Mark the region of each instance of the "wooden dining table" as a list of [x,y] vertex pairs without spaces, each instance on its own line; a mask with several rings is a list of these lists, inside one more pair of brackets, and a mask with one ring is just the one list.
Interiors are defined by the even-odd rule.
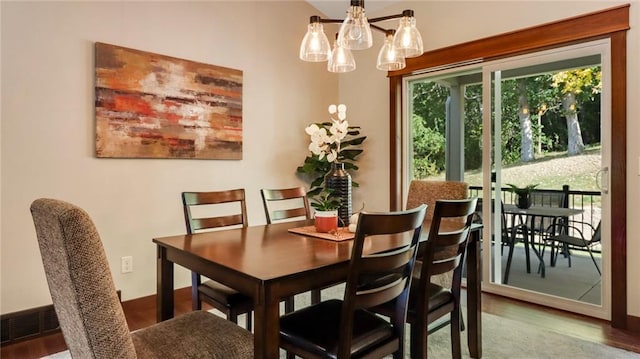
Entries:
[[[234,229],[154,238],[153,242],[157,245],[157,320],[162,321],[172,318],[174,314],[174,264],[192,270],[252,297],[254,301],[254,358],[279,359],[279,333],[280,301],[293,295],[345,281],[349,268],[352,240],[336,241],[292,233],[288,229],[309,226],[313,221],[295,221],[282,223],[247,227]],[[479,239],[481,226],[477,225],[472,228],[467,251],[467,311],[469,352],[474,359],[482,356],[481,328],[481,296],[480,277],[481,273]],[[383,251],[409,242],[409,236],[396,236],[384,240],[367,238],[365,253],[373,253]],[[423,227],[423,239],[427,239],[429,228],[428,223]]]

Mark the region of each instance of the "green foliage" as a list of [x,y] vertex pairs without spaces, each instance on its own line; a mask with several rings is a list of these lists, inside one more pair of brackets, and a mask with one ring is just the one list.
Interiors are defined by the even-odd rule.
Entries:
[[[296,172],[302,175],[310,181],[309,191],[306,193],[310,196],[318,195],[323,189],[324,178],[331,168],[331,163],[327,161],[326,157],[320,160],[318,155],[309,153],[305,159],[302,166],[297,167]],[[361,147],[362,143],[366,140],[366,136],[360,136],[360,126],[349,126],[347,135],[340,143],[341,150],[336,161],[344,163],[345,170],[352,174],[360,168],[356,165],[357,158],[363,151]],[[331,127],[331,123],[327,122],[317,123],[318,126],[326,128],[327,130]],[[352,181],[352,187],[359,187],[358,182]]]
[[[562,106],[562,98],[569,90],[575,94],[583,142],[587,147],[600,144],[600,112],[601,70],[600,66],[585,68],[541,74],[515,79],[503,79],[501,84],[502,88],[502,126],[501,137],[503,166],[520,162],[521,142],[521,131],[518,114],[519,110],[517,81],[524,82],[533,135],[534,147],[536,151],[539,143],[543,153],[566,152],[568,140],[567,125]],[[413,161],[414,177],[419,178],[435,175],[444,170],[445,154],[446,108],[450,90],[439,82],[425,80],[412,83],[412,97]],[[482,164],[482,133],[483,129],[482,116],[482,84],[469,84],[464,87],[464,148],[465,170],[481,169]]]
[[412,123],[413,133],[413,152],[414,166],[413,170],[415,178],[424,178],[435,175],[444,170],[445,162],[445,137],[438,131],[425,126],[425,121],[420,117],[414,114]]
[[322,189],[316,195],[310,198],[310,205],[319,211],[330,211],[337,210],[340,206],[342,201],[341,197],[333,195],[333,190],[329,189]]

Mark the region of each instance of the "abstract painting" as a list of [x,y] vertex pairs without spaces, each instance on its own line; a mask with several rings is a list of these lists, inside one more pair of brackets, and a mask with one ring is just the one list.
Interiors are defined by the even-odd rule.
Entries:
[[104,158],[173,158],[206,159],[242,159],[242,71],[170,57],[102,43],[95,43],[95,77],[96,156]]

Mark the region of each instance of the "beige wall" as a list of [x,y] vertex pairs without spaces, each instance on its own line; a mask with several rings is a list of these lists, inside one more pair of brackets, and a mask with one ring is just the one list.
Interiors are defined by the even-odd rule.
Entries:
[[[87,210],[94,220],[103,239],[116,284],[125,300],[155,293],[155,247],[151,241],[152,237],[185,233],[179,192],[186,190],[209,190],[244,187],[248,194],[249,224],[265,223],[259,188],[304,184],[295,175],[295,168],[303,162],[308,141],[303,129],[309,122],[325,120],[327,105],[337,100],[337,75],[328,74],[322,66],[310,66],[297,59],[299,44],[313,9],[304,2],[40,2],[2,3],[2,203],[1,312],[6,313],[51,303],[41,263],[29,210],[30,203],[37,197],[55,197],[75,203]],[[193,160],[98,159],[94,157],[93,44],[97,41],[243,70],[243,161]],[[120,274],[120,257],[134,256],[134,273]],[[177,287],[189,285],[187,272],[179,271]]]
[[[409,7],[414,10],[424,42],[426,51],[579,15],[628,3],[611,1],[406,1],[388,8],[381,12],[368,14],[372,17],[401,12]],[[340,100],[353,108],[350,116],[361,120],[363,125],[376,131],[369,139],[368,156],[363,160],[361,168],[364,176],[360,180],[368,207],[387,209],[389,205],[388,193],[378,189],[389,188],[389,179],[385,169],[389,168],[388,119],[389,104],[388,97],[388,79],[374,68],[381,35],[375,31],[373,48],[355,53],[358,70],[340,77]],[[627,88],[628,148],[627,152],[628,236],[628,255],[632,257],[640,254],[640,201],[640,144],[636,137],[640,131],[640,80],[640,1],[631,1],[630,22],[631,29],[628,33],[627,60],[628,71]],[[640,261],[629,259],[628,264],[628,310],[631,315],[640,316],[640,284],[635,273],[640,273]]]
[[[389,209],[388,85],[387,75],[375,69],[374,62],[381,36],[374,34],[375,48],[355,54],[359,70],[338,77],[325,71],[325,64],[303,63],[297,59],[298,45],[313,9],[299,2],[101,3],[2,3],[2,81],[1,248],[1,314],[50,303],[28,207],[32,199],[43,196],[64,198],[87,209],[101,232],[116,282],[126,300],[155,293],[155,250],[150,238],[184,232],[179,197],[180,191],[216,188],[246,187],[250,224],[265,223],[258,191],[261,187],[293,185],[301,183],[292,173],[304,157],[307,144],[302,128],[310,122],[324,119],[327,104],[337,101],[347,104],[350,124],[359,125],[368,137],[357,180],[363,185],[354,192],[354,208],[359,208],[365,201],[367,210]],[[244,159],[240,161],[141,160],[99,159],[93,158],[93,66],[92,43],[98,41],[244,70]],[[390,10],[414,9],[428,50],[614,6],[615,2],[429,1],[404,2]],[[640,253],[640,224],[632,219],[640,217],[640,181],[638,163],[640,144],[631,137],[640,132],[639,82],[640,66],[639,4],[633,1],[628,42],[628,134],[629,254]],[[629,312],[640,317],[640,283],[631,274],[640,272],[640,263],[629,260]],[[134,273],[122,275],[119,270],[120,256],[134,255]],[[179,271],[177,287],[188,285],[187,272]],[[337,31],[329,25],[328,34]]]

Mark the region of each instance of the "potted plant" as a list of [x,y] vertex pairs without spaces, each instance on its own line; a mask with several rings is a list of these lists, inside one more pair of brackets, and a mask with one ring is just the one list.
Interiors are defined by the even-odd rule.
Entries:
[[531,202],[531,197],[530,195],[535,189],[539,184],[531,184],[524,187],[520,187],[513,184],[507,184],[510,188],[511,192],[516,194],[517,198],[516,202],[516,206],[519,208],[525,209],[530,207],[532,203]]
[[341,198],[332,195],[332,190],[328,189],[324,189],[318,194],[310,198],[310,205],[315,209],[314,220],[317,233],[331,233],[337,231],[338,223],[338,209],[341,204]]
[[[298,167],[296,171],[310,181],[309,196],[316,195],[322,191],[326,174],[331,171],[333,163],[342,163],[346,171],[355,172],[359,167],[355,164],[357,158],[363,151],[361,146],[367,136],[360,136],[360,126],[350,126],[346,118],[346,106],[342,104],[338,105],[332,104],[329,108],[330,118],[329,122],[314,123],[305,128],[305,132],[310,136],[309,153],[305,159],[303,165]],[[359,187],[358,183],[352,181],[352,187]]]

